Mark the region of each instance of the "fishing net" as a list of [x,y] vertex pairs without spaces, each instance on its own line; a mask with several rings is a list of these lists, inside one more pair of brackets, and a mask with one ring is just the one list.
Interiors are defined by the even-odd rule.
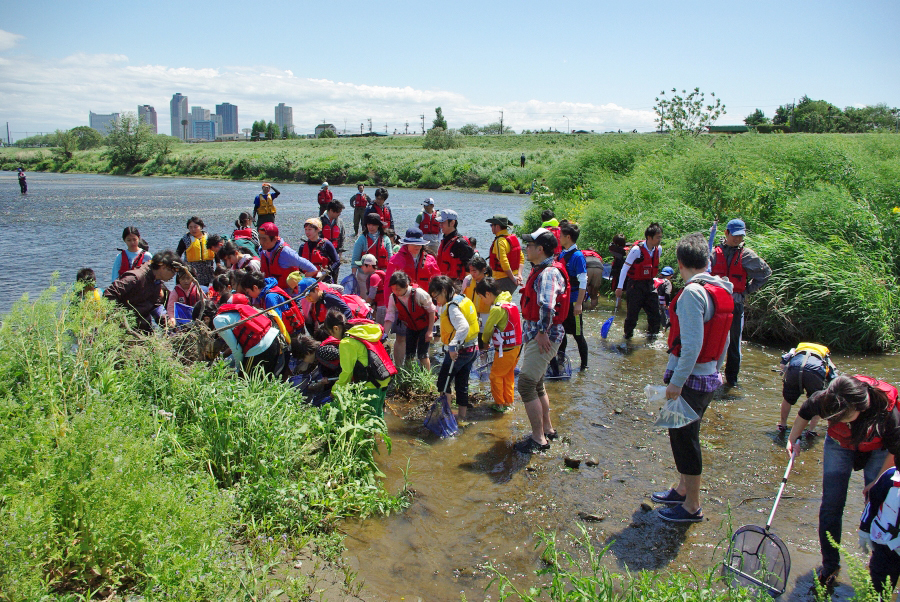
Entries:
[[452,412],[447,394],[442,394],[432,405],[426,414],[424,421],[424,426],[430,431],[442,438],[454,436],[458,433],[458,424],[456,419]]
[[737,530],[733,536],[723,566],[723,576],[730,579],[731,586],[741,586],[762,589],[775,598],[784,593],[791,564],[788,549],[780,538],[766,529],[753,525],[747,525]]
[[545,374],[545,380],[565,380],[571,378],[572,374],[572,370],[571,363],[567,355],[563,352],[559,352],[554,361],[551,361]]
[[174,318],[177,325],[189,324],[192,320],[193,307],[192,306],[176,302],[174,305]]
[[480,352],[475,361],[470,374],[472,378],[481,381],[488,381],[490,377],[490,373],[493,365],[494,357],[494,349],[492,348]]
[[345,277],[341,280],[340,284],[343,288],[343,292],[347,294],[359,295],[359,285],[355,274],[351,273]]

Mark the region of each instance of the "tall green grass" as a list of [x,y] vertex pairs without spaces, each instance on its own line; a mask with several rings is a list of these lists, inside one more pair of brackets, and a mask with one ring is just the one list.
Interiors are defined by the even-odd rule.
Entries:
[[86,596],[127,592],[182,599],[227,599],[265,596],[286,585],[267,578],[265,565],[279,555],[259,544],[279,540],[282,555],[292,544],[312,537],[333,544],[334,525],[343,517],[393,512],[405,506],[406,497],[387,494],[377,478],[376,435],[391,449],[383,420],[365,411],[358,389],[349,391],[321,410],[309,407],[286,385],[261,378],[239,379],[223,367],[186,367],[176,362],[171,348],[162,336],[130,340],[120,331],[121,315],[108,303],[53,301],[50,290],[38,300],[18,302],[0,326],[0,599],[37,599],[49,594]]

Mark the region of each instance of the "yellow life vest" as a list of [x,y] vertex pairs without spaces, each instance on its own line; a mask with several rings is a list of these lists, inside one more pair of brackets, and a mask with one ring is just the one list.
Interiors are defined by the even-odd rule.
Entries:
[[207,237],[204,233],[200,239],[194,238],[190,245],[186,248],[185,255],[187,262],[209,261],[215,259],[215,253],[211,250],[206,248]]
[[804,342],[800,342],[795,349],[795,354],[804,351],[810,352],[818,356],[820,359],[825,360],[830,354],[830,350],[825,346],[820,344]]
[[273,310],[269,310],[267,313],[269,316],[277,326],[279,330],[285,338],[286,341],[290,342],[291,338],[281,317]]
[[456,331],[449,319],[449,307],[454,304],[461,310],[469,326],[467,335],[465,339],[465,343],[469,343],[477,339],[480,330],[477,312],[474,305],[470,299],[457,295],[453,300],[446,304],[442,312],[440,322],[440,328],[441,340],[444,345],[449,345],[454,336]]
[[261,194],[259,196],[260,202],[257,211],[258,214],[275,214],[276,210],[273,199],[270,193],[265,195]]
[[474,278],[470,278],[470,281],[463,294],[474,303],[478,314],[489,313],[491,306],[483,296],[476,295],[475,290],[476,283]]

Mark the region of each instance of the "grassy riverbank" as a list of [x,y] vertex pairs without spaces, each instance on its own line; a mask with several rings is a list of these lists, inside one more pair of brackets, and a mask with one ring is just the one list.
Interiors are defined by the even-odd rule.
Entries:
[[614,234],[621,231],[629,241],[641,239],[646,225],[657,220],[664,228],[663,264],[675,266],[674,242],[685,233],[708,230],[714,217],[720,218],[720,237],[726,220],[741,217],[751,230],[746,242],[769,263],[775,272],[768,285],[748,298],[746,337],[794,345],[801,340],[813,340],[847,351],[893,351],[900,348],[900,254],[900,136],[871,134],[851,135],[745,135],[730,137],[666,138],[656,147],[627,140],[622,144],[578,153],[554,164],[548,172],[546,194],[533,195],[534,203],[526,218],[527,228],[538,226],[540,210],[552,206],[559,218],[575,219],[583,226],[581,246],[597,248],[603,255]]
[[[489,190],[495,192],[528,192],[534,179],[539,182],[546,176],[547,170],[559,161],[581,151],[619,145],[627,141],[640,146],[653,147],[660,143],[655,135],[607,135],[601,136],[546,134],[534,135],[465,137],[463,148],[442,151],[423,149],[423,137],[366,138],[189,144],[175,143],[168,156],[155,156],[130,172],[143,175],[194,176],[240,179],[263,179],[316,184],[326,181],[332,184],[365,184],[433,189],[447,187]],[[20,166],[30,171],[54,171],[78,173],[113,173],[101,149],[75,152],[69,161],[59,161],[50,149],[0,148],[0,169],[14,169]],[[523,151],[526,155],[526,168],[520,168],[520,157]]]
[[46,595],[91,597],[134,592],[155,599],[258,599],[284,591],[292,600],[310,594],[311,584],[299,575],[272,576],[280,565],[291,567],[300,550],[312,544],[328,557],[338,554],[342,545],[334,527],[342,518],[392,513],[406,507],[406,495],[390,495],[380,484],[375,459],[377,435],[391,448],[384,421],[365,413],[355,393],[320,411],[298,402],[296,394],[284,384],[235,378],[226,368],[184,367],[165,337],[132,338],[119,328],[121,317],[108,303],[53,303],[50,290],[43,298],[17,304],[0,329],[0,600],[39,599]]

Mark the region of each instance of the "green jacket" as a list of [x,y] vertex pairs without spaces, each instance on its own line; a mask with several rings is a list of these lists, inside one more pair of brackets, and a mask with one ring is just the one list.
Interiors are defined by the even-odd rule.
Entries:
[[[335,384],[335,388],[343,387],[353,382],[353,374],[354,368],[358,362],[364,367],[368,367],[368,355],[366,347],[359,341],[353,338],[354,336],[367,341],[380,344],[382,329],[376,324],[362,324],[351,327],[339,344],[339,357],[341,372],[339,378]],[[385,388],[391,380],[389,378],[378,382],[378,388]],[[371,382],[365,381],[365,388],[376,388]]]

